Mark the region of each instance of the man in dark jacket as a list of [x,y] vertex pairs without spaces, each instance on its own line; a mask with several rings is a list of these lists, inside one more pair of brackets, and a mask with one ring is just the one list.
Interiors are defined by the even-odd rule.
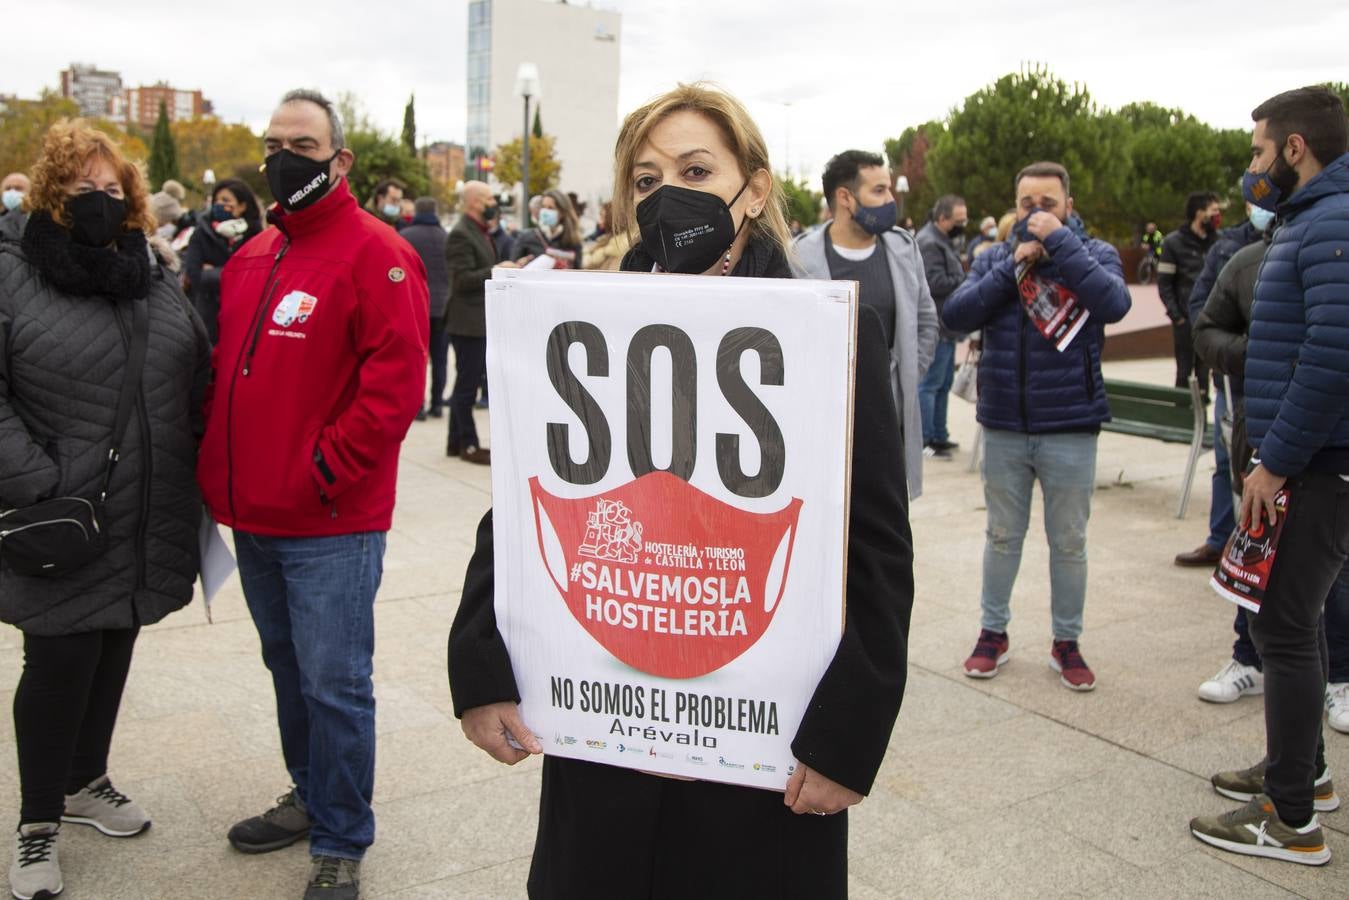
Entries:
[[[1193,317],[1196,354],[1219,376],[1227,376],[1232,385],[1231,446],[1227,448],[1221,420],[1215,424],[1215,447],[1224,447],[1223,462],[1230,469],[1222,474],[1231,510],[1231,484],[1240,484],[1240,476],[1250,455],[1249,445],[1245,438],[1245,418],[1242,387],[1251,310],[1258,270],[1266,249],[1266,242],[1257,237],[1257,242],[1241,248],[1220,271],[1201,312]],[[1260,657],[1250,637],[1246,612],[1238,606],[1234,621],[1235,639],[1231,659],[1214,677],[1203,682],[1197,692],[1202,700],[1217,703],[1234,702],[1244,696],[1263,694],[1264,679]],[[1215,474],[1213,490],[1218,491],[1219,478]],[[1217,548],[1219,557],[1226,541]]]
[[[966,275],[953,239],[962,234],[968,222],[966,202],[956,195],[944,195],[935,202],[931,218],[918,233],[916,237],[923,259],[927,282],[940,319],[942,309],[947,299],[963,282]],[[947,406],[955,368],[955,344],[960,336],[941,325],[933,361],[919,384],[918,394],[922,420],[924,455],[933,458],[950,460],[952,451],[959,446],[950,440],[947,424]]]
[[1326,681],[1326,647],[1322,615],[1326,599],[1349,555],[1349,316],[1349,128],[1341,100],[1325,86],[1296,89],[1272,98],[1253,110],[1252,162],[1242,182],[1247,201],[1276,210],[1280,221],[1262,265],[1253,304],[1245,373],[1247,432],[1257,463],[1245,479],[1237,524],[1261,535],[1269,527],[1272,557],[1259,612],[1249,626],[1265,668],[1266,763],[1248,770],[1248,791],[1219,791],[1250,802],[1226,815],[1193,819],[1190,830],[1202,841],[1233,852],[1319,865],[1331,859],[1315,811],[1318,780],[1329,775],[1319,770],[1317,754]]
[[333,104],[315,91],[285,94],[264,135],[268,184],[278,203],[269,212],[270,227],[235,253],[222,271],[219,339],[214,358],[214,385],[197,470],[204,500],[217,520],[233,529],[243,591],[274,683],[282,755],[295,788],[267,813],[239,822],[229,831],[230,844],[246,854],[277,850],[308,836],[312,864],[306,900],[357,900],[360,861],[374,838],[375,701],[373,691],[374,603],[381,577],[386,535],[392,523],[400,445],[423,398],[428,334],[427,290],[422,262],[405,240],[360,209],[346,181],[354,161]]
[[446,330],[455,352],[456,379],[449,403],[450,410],[447,454],[475,464],[490,464],[490,450],[481,447],[473,417],[474,401],[485,374],[486,338],[484,287],[494,266],[515,267],[513,262],[499,262],[489,234],[499,214],[496,198],[485,183],[474,181],[465,184],[461,196],[461,216],[448,235],[445,252],[450,288],[446,317]]
[[1208,394],[1208,370],[1202,364],[1196,365],[1194,358],[1188,304],[1193,286],[1203,270],[1205,258],[1216,237],[1221,219],[1219,197],[1211,192],[1196,192],[1188,196],[1185,209],[1186,223],[1164,238],[1159,261],[1157,283],[1160,296],[1173,327],[1173,344],[1177,369],[1175,386],[1188,389],[1190,375],[1195,373],[1206,398]]
[[[1215,400],[1213,412],[1215,469],[1212,479],[1208,539],[1196,549],[1178,554],[1173,561],[1176,565],[1186,567],[1211,567],[1218,562],[1223,548],[1235,528],[1232,484],[1229,473],[1229,449],[1224,441],[1220,423],[1235,399],[1227,396],[1221,378],[1215,377]],[[1203,270],[1191,290],[1187,310],[1193,332],[1218,275],[1239,250],[1260,240],[1273,218],[1273,213],[1248,204],[1248,219],[1240,225],[1222,231],[1206,256]],[[1204,356],[1200,353],[1197,364],[1208,365]],[[1233,378],[1240,380],[1239,371]]]
[[[955,332],[982,330],[983,352],[980,365],[977,416],[985,434],[985,493],[988,516],[988,536],[983,560],[982,629],[964,670],[971,677],[992,678],[1007,658],[1009,605],[1029,519],[1033,484],[1038,479],[1044,496],[1046,531],[1049,545],[1053,640],[1049,662],[1070,690],[1094,689],[1096,679],[1079,652],[1087,573],[1086,538],[1100,424],[1110,416],[1099,365],[1105,325],[1123,319],[1131,305],[1117,251],[1107,243],[1087,237],[1074,217],[1067,170],[1055,162],[1038,162],[1024,168],[1016,178],[1017,221],[1014,242],[996,245],[978,257],[966,281],[945,303],[943,323]],[[1054,323],[1075,322],[1076,331],[1061,331]]]
[[419,421],[428,415],[440,419],[445,402],[444,393],[447,377],[447,363],[449,340],[444,321],[449,293],[449,278],[445,253],[447,234],[436,213],[437,205],[433,197],[420,197],[415,202],[415,211],[412,223],[400,231],[401,236],[413,246],[425,265],[429,292],[431,385],[429,409],[418,413]]

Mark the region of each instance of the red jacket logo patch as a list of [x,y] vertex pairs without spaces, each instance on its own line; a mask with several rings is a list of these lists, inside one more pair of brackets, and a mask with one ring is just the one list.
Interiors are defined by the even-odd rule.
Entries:
[[296,290],[285,295],[272,314],[272,319],[274,323],[283,328],[289,327],[294,323],[304,324],[313,312],[318,302],[316,297],[302,291]]

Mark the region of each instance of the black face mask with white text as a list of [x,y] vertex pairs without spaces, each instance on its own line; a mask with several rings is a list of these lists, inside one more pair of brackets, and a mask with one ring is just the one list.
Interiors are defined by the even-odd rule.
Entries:
[[288,213],[297,212],[310,206],[326,195],[331,182],[329,167],[340,151],[336,152],[326,160],[315,160],[283,148],[266,157],[265,170],[270,191],[282,209]]
[[747,186],[747,181],[728,204],[715,194],[671,185],[662,185],[638,204],[636,212],[643,247],[665,272],[699,275],[711,268],[722,255],[728,251],[738,235],[730,208],[739,198]]

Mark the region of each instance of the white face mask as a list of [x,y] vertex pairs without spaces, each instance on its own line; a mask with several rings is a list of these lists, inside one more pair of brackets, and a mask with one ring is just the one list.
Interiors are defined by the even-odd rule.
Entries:
[[4,191],[1,196],[4,208],[9,211],[16,210],[22,203],[24,197],[24,193],[17,189],[12,188]]
[[539,225],[544,228],[550,230],[554,228],[558,225],[558,210],[550,208],[544,208],[539,211],[538,218]]

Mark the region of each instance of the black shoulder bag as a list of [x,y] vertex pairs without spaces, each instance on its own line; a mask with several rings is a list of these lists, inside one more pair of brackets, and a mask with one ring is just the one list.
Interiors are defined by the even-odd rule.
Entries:
[[111,439],[99,494],[96,499],[72,496],[50,498],[24,507],[0,511],[0,559],[6,568],[25,575],[55,577],[74,571],[102,555],[107,546],[106,500],[124,436],[141,383],[148,345],[148,301],[144,298],[133,300],[133,326],[127,363],[119,396]]

